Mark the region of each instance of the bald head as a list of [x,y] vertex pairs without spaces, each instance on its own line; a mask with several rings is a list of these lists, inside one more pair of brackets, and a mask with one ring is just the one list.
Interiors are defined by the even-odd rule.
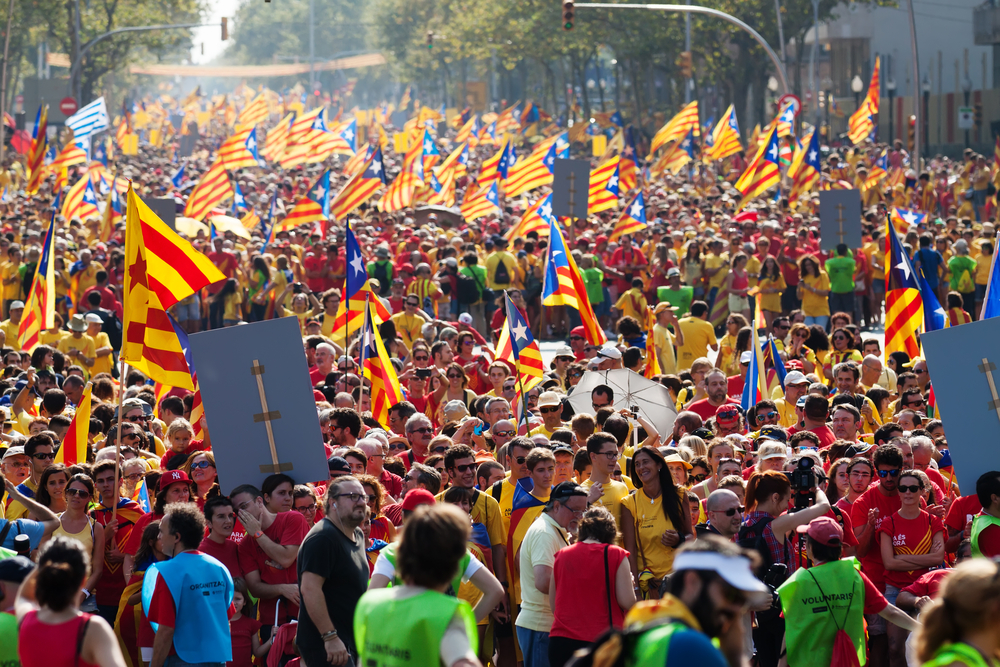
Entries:
[[739,497],[733,492],[726,489],[720,489],[711,493],[708,497],[706,503],[706,511],[718,511],[727,509],[735,504],[739,504]]

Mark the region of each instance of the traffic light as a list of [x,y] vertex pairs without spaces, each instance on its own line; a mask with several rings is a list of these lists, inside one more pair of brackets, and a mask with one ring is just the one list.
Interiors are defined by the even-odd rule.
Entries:
[[692,78],[692,54],[688,51],[684,51],[680,53],[677,63],[682,78],[688,79]]
[[908,121],[908,149],[911,153],[914,149],[915,135],[916,118],[915,115],[910,115]]
[[221,39],[224,41],[228,40],[228,17],[221,17]]
[[562,13],[563,23],[563,29],[568,31],[573,29],[574,25],[575,13],[574,0],[563,0],[563,9]]
[[983,104],[978,102],[974,104],[974,125],[977,129],[982,127],[983,119]]
[[427,47],[429,50],[433,49],[433,44],[434,34],[432,30],[428,30],[426,34],[426,39]]

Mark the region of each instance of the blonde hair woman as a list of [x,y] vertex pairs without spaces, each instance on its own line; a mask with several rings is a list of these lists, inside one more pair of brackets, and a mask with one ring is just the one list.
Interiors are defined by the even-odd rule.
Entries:
[[938,598],[924,608],[920,618],[922,624],[916,635],[917,656],[924,667],[976,666],[983,667],[996,664],[996,656],[1000,648],[1000,565],[984,557],[961,562],[944,581]]

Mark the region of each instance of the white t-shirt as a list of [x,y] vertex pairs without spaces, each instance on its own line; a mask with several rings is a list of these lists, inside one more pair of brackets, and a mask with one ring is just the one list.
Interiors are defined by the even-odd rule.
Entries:
[[[380,553],[376,561],[374,568],[372,572],[372,576],[380,574],[386,577],[391,582],[395,577],[395,566],[385,557],[384,553]],[[484,566],[474,555],[470,554],[470,561],[462,577],[463,584],[467,582]]]

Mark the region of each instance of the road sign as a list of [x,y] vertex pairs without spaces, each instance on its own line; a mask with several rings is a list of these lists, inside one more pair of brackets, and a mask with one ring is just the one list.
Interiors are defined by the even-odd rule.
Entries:
[[781,96],[778,101],[778,109],[783,110],[788,106],[794,106],[794,113],[796,117],[799,115],[802,105],[800,98],[793,94],[789,93]]
[[971,107],[958,107],[958,129],[963,130],[970,130],[974,128],[974,109]]
[[64,97],[59,104],[59,109],[64,115],[69,116],[75,113],[78,109],[78,104],[75,98],[71,97]]
[[589,188],[590,166],[587,160],[556,159],[554,163],[552,193],[553,216],[562,217],[569,217],[586,219],[587,215]]

